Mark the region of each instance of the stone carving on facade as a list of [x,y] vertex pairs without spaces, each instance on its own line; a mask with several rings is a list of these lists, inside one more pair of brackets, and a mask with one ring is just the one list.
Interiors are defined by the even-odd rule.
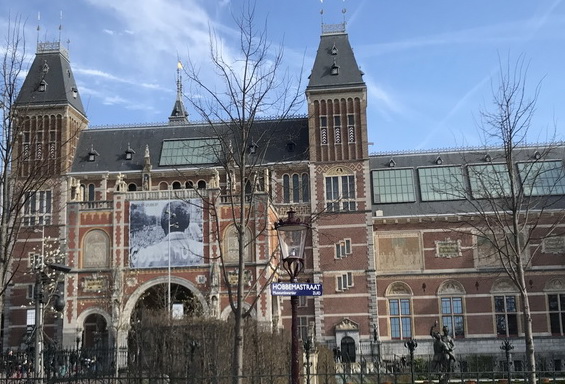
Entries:
[[542,240],[542,253],[557,254],[561,254],[565,253],[565,236],[554,236],[550,237],[547,237]]
[[503,292],[513,293],[517,292],[517,289],[510,279],[506,278],[502,278],[494,282],[492,288],[492,293]]
[[440,258],[453,258],[462,256],[461,248],[461,244],[460,240],[452,240],[448,238],[440,241],[435,241],[436,253],[435,257]]
[[561,278],[554,278],[554,279],[547,281],[544,290],[547,291],[564,291],[565,289],[565,279]]
[[127,189],[127,185],[123,178],[125,177],[121,172],[119,173],[118,173],[116,182],[115,191],[118,192],[125,192]]
[[73,201],[82,201],[82,195],[81,191],[80,182],[79,180],[73,177],[69,177],[70,195],[70,200]]
[[220,186],[220,177],[219,172],[217,169],[213,169],[213,173],[211,178],[210,179],[209,184],[209,188],[212,189],[218,189]]
[[354,322],[348,318],[345,318],[336,325],[335,328],[336,331],[358,331],[359,327],[357,323]]
[[438,290],[438,294],[443,295],[450,295],[465,294],[465,290],[463,286],[458,282],[454,280],[447,280],[441,284]]
[[393,271],[420,270],[423,268],[421,239],[419,233],[415,232],[408,232],[404,233],[382,234],[375,235],[376,257],[378,268],[381,270]]
[[106,233],[100,230],[92,230],[85,235],[84,240],[82,260],[82,268],[101,268],[108,267],[109,261],[109,239]]
[[412,295],[413,293],[409,286],[402,282],[395,282],[390,284],[386,291],[386,295],[388,296],[405,295]]

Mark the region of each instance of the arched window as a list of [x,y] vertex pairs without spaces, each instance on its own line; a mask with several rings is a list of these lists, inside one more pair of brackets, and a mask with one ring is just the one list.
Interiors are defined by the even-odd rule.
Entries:
[[555,278],[546,282],[544,289],[547,296],[547,304],[551,334],[555,336],[561,336],[565,335],[565,278]]
[[310,200],[309,187],[309,178],[307,172],[302,174],[294,174],[290,175],[286,174],[283,175],[283,203],[289,203],[307,202]]
[[172,187],[174,190],[178,190],[181,189],[181,183],[177,181],[175,181],[174,183],[173,181]]
[[199,190],[203,190],[206,189],[206,182],[203,180],[199,180],[197,186],[197,187]]
[[283,202],[286,203],[290,203],[290,176],[286,174],[284,175],[283,176]]
[[300,190],[299,175],[297,174],[293,174],[292,177],[292,185],[293,183],[292,189],[293,193],[292,194],[292,198],[293,202],[299,202],[300,200]]
[[87,201],[94,201],[95,199],[95,185],[93,184],[89,184],[88,187],[88,192]]
[[497,336],[507,337],[514,336],[518,336],[519,331],[518,324],[518,310],[519,306],[517,294],[517,290],[512,282],[507,278],[500,278],[493,284],[492,293],[493,293],[496,330]]
[[83,240],[82,255],[82,268],[105,268],[109,267],[110,244],[110,240],[107,234],[101,230],[92,230],[86,234]]
[[137,191],[137,185],[134,183],[130,183],[128,186],[128,191]]
[[191,180],[187,180],[189,181],[186,181],[185,185],[185,189],[193,189],[194,187],[193,182]]
[[[234,263],[238,262],[239,253],[239,249],[238,234],[235,226],[231,225],[225,230],[224,241],[224,261],[227,263]],[[252,261],[253,250],[253,246],[250,242],[252,238],[250,229],[246,229],[244,237],[244,244],[243,257],[246,262]]]
[[465,336],[464,313],[464,301],[465,289],[460,282],[453,280],[447,280],[442,283],[438,289],[438,293],[440,304],[440,310],[442,322],[442,326],[447,327],[451,333],[453,337],[460,338]]
[[388,300],[388,307],[390,326],[390,335],[392,339],[408,339],[413,336],[412,327],[412,291],[408,285],[403,282],[395,282],[390,284],[386,291],[386,296]]
[[356,201],[355,175],[350,169],[343,167],[336,167],[326,174],[325,181],[326,209],[331,212],[346,211],[356,211]]
[[307,173],[303,173],[301,177],[302,177],[302,201],[304,202],[308,202],[310,201],[309,184],[309,176]]
[[168,190],[168,184],[165,182],[161,182],[159,185],[159,190]]

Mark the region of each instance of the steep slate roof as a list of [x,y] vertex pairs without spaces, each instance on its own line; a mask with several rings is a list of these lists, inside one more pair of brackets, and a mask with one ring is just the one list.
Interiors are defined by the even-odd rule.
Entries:
[[[501,148],[469,149],[463,149],[458,150],[440,149],[432,151],[404,153],[397,153],[375,154],[370,157],[370,171],[397,169],[413,169],[413,176],[416,202],[388,203],[375,203],[373,199],[373,193],[371,193],[372,212],[382,211],[382,217],[413,217],[421,215],[445,215],[476,211],[468,201],[460,200],[422,201],[417,169],[427,167],[460,166],[464,168],[464,175],[467,176],[465,165],[485,165],[490,163],[484,158],[490,156],[492,164],[503,162]],[[539,161],[565,160],[565,145],[542,145],[538,146],[527,146],[517,149],[514,153],[514,162],[532,162],[536,152],[543,154],[543,158]],[[552,208],[560,208],[565,209],[565,196],[552,196],[547,198],[547,202],[553,204]],[[469,182],[468,177],[464,177],[465,187],[469,188]],[[394,167],[389,166],[390,160],[394,160]],[[373,188],[373,178],[371,174],[371,188]],[[438,156],[441,160],[441,164],[437,164]]]
[[[319,88],[325,88],[351,86],[364,86],[364,82],[362,78],[363,73],[359,68],[355,59],[352,48],[349,42],[348,35],[343,31],[324,33],[322,35],[311,74],[309,78],[308,90]],[[338,75],[332,75],[332,66],[338,66]]]
[[[53,43],[38,43],[37,53],[18,95],[15,105],[29,105],[33,106],[50,105],[69,104],[79,111],[82,115],[86,116],[70,64],[67,51],[57,42]],[[45,91],[39,91],[42,80],[46,83]]]
[[[77,149],[71,173],[107,172],[139,172],[143,169],[145,148],[149,146],[151,161],[154,170],[165,169],[171,169],[172,167],[159,165],[163,141],[168,140],[174,140],[217,137],[207,124],[192,124],[174,125],[170,124],[108,128],[90,128],[81,132]],[[282,120],[255,120],[252,137],[259,148],[257,153],[265,153],[264,163],[274,163],[288,161],[299,161],[308,159],[308,122],[306,117],[295,117]],[[125,156],[128,145],[135,153],[132,160],[126,160]],[[94,162],[88,161],[88,154],[92,149],[98,153]],[[196,168],[215,165],[193,165],[187,164],[181,168]],[[289,151],[289,144],[293,142],[293,150]]]

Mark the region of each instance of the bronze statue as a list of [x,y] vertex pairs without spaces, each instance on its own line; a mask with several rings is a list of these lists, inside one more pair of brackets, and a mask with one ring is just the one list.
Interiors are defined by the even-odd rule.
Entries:
[[442,333],[439,332],[438,327],[438,321],[436,321],[430,330],[430,335],[434,340],[433,348],[434,346],[433,368],[440,371],[440,383],[447,382],[449,379],[449,375],[453,370],[453,364],[456,360],[453,352],[454,350],[454,342],[452,338],[449,334],[449,330],[445,325],[442,329]]

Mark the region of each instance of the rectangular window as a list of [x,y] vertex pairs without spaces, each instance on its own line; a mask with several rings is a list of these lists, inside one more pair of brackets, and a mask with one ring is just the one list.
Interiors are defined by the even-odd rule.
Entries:
[[327,130],[327,117],[325,116],[320,116],[320,136],[321,144],[323,145],[327,145],[328,143]]
[[392,169],[390,170],[377,170],[372,172],[373,201],[375,204],[382,203],[415,202],[415,189],[412,169]]
[[336,258],[343,258],[352,253],[351,246],[351,240],[349,239],[345,239],[335,244],[336,254]]
[[447,326],[450,331],[454,337],[464,337],[464,327],[463,306],[461,297],[442,297],[441,300],[442,322],[443,326]]
[[418,175],[422,201],[454,200],[463,199],[465,198],[465,191],[463,179],[463,175],[461,167],[432,167],[428,168],[418,168]]
[[551,332],[553,335],[557,335],[562,336],[565,332],[565,294],[549,294],[548,297],[548,307],[550,323]]
[[343,274],[336,277],[336,291],[341,292],[347,290],[352,287],[354,286],[353,277],[352,272],[348,272]]
[[511,192],[510,187],[510,181],[508,171],[505,164],[487,164],[485,165],[471,165],[467,167],[468,171],[472,197],[477,199],[486,198],[497,198],[507,196],[509,196]]
[[313,320],[312,321],[312,317],[306,316],[298,316],[297,321],[298,319],[298,332],[300,340],[304,341],[308,339],[309,333],[309,328],[310,324]]
[[538,162],[518,163],[518,169],[525,195],[529,196],[552,195],[565,195],[565,176],[562,161],[545,161],[543,162]]
[[497,335],[505,337],[514,336],[518,336],[518,326],[517,315],[516,296],[494,296],[495,304],[495,311],[497,331]]
[[411,316],[411,306],[410,299],[390,299],[389,302],[390,319],[391,331],[391,338],[396,339],[406,339],[412,337]]
[[354,143],[355,141],[355,126],[354,115],[350,114],[347,116],[348,122],[348,142],[350,143]]
[[342,142],[341,125],[341,120],[340,116],[334,116],[334,125],[335,139],[335,143],[339,143],[338,144]]
[[52,203],[52,191],[33,191],[26,193],[26,200],[24,204],[24,218],[23,216],[24,225],[28,226],[39,225],[48,225],[51,223]]
[[342,211],[354,211],[356,208],[355,178],[352,174],[347,176],[336,176],[326,177],[326,209],[331,212]]

